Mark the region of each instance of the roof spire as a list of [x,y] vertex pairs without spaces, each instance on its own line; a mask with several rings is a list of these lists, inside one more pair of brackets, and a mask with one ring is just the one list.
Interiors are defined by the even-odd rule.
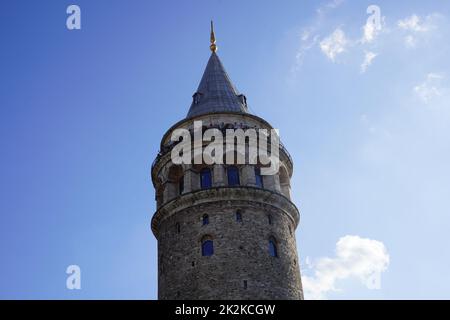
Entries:
[[248,113],[248,109],[245,96],[239,93],[232,83],[221,62],[216,52],[217,49],[214,31],[213,21],[211,21],[211,42],[210,46],[211,54],[197,90],[193,95],[193,99],[187,117],[189,118],[204,114],[224,112],[244,113]]
[[210,50],[215,53],[217,50],[216,41],[215,37],[213,21],[211,19],[211,33],[210,40],[211,44],[210,46]]

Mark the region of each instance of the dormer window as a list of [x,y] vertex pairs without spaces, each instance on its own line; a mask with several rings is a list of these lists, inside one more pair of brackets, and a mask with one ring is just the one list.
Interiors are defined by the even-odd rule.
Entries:
[[243,106],[247,108],[247,100],[245,95],[244,94],[240,94],[239,96],[238,94],[238,97],[240,101],[243,105]]
[[202,94],[200,92],[196,92],[193,96],[193,102],[194,104],[198,104],[200,101]]

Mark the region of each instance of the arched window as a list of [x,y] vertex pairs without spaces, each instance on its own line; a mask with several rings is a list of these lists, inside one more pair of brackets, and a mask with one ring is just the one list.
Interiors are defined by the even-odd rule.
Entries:
[[227,169],[228,183],[229,186],[236,186],[240,184],[239,177],[239,171],[237,167],[233,166],[229,166]]
[[209,223],[209,216],[206,214],[204,214],[202,218],[202,224],[204,225],[208,225]]
[[272,217],[270,214],[267,216],[268,220],[268,224],[271,225],[272,225]]
[[260,168],[256,167],[255,166],[255,171],[256,185],[257,187],[261,188],[265,187],[263,185],[263,177],[262,177]]
[[208,168],[204,168],[206,169],[201,170],[200,177],[201,189],[211,188],[212,187],[211,170]]
[[180,195],[183,194],[184,190],[184,176],[181,176],[179,182],[179,193]]
[[179,234],[181,232],[181,228],[179,223],[176,223],[176,232]]
[[273,257],[278,257],[278,254],[276,242],[274,238],[272,236],[269,240],[269,254]]
[[212,256],[214,252],[213,245],[213,241],[211,238],[207,237],[202,240],[202,256]]
[[242,222],[242,214],[240,210],[237,210],[236,213],[236,221],[238,222]]

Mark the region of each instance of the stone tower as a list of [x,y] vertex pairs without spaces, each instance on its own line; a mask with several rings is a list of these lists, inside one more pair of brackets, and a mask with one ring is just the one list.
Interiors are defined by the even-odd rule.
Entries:
[[194,121],[202,121],[203,129],[215,128],[223,132],[227,129],[245,128],[273,129],[268,122],[249,112],[245,96],[236,90],[217,55],[214,32],[211,27],[211,48],[212,52],[186,118],[173,125],[162,138],[160,151],[152,165],[151,176],[156,192],[157,209],[152,219],[152,230],[158,242],[158,299],[303,299],[303,294],[296,246],[295,231],[299,222],[299,211],[290,198],[290,180],[293,170],[293,162],[287,150],[280,144],[279,157],[281,167],[276,175],[261,175],[260,166],[247,163],[238,165],[218,164],[174,164],[171,159],[171,151],[177,143],[170,140],[174,129],[187,129],[194,136]]

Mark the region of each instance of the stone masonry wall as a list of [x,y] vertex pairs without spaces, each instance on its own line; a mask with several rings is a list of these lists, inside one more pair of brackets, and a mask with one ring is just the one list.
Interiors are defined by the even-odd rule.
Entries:
[[[269,206],[260,202],[249,199],[247,200],[221,200],[192,205],[162,219],[158,224],[158,262],[159,268],[158,277],[159,299],[299,299],[303,298],[295,238],[296,224],[292,217],[274,206]],[[201,256],[201,239],[206,235],[211,236],[214,244],[214,254],[210,256]],[[268,242],[270,237],[274,237],[277,243],[278,257],[271,257]],[[209,224],[203,226],[202,219],[204,214],[209,214]],[[242,222],[236,221],[236,210],[242,212]],[[272,216],[270,225],[268,215]]]

